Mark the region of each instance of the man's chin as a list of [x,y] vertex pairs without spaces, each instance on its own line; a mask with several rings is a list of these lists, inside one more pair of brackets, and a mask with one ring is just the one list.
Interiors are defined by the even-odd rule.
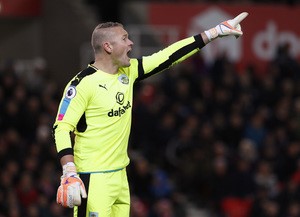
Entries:
[[124,67],[129,67],[131,65],[130,60],[129,62],[124,64]]

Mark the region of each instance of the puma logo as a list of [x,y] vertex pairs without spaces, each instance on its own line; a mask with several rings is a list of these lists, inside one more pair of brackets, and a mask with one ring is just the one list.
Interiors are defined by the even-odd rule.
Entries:
[[107,90],[106,84],[103,85],[99,84],[99,87],[103,88]]

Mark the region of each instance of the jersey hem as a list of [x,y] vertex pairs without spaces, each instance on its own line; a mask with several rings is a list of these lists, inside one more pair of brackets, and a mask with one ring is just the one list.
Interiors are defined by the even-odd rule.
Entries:
[[78,174],[86,174],[101,173],[110,173],[120,171],[124,169],[125,168],[121,168],[117,169],[111,170],[98,171],[84,172],[78,172]]

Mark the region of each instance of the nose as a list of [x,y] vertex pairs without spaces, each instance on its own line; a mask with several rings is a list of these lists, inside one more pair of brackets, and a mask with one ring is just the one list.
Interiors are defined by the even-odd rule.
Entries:
[[129,46],[133,46],[134,45],[133,40],[132,42],[129,38]]

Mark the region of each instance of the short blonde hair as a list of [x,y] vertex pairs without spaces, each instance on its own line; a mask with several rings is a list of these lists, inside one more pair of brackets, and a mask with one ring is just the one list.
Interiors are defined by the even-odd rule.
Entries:
[[104,38],[105,39],[106,37],[105,32],[100,30],[115,27],[122,27],[124,26],[120,23],[116,22],[104,22],[106,23],[102,23],[96,26],[92,34],[91,43],[93,49],[95,53],[95,54],[100,52],[99,51],[101,50],[101,44]]

